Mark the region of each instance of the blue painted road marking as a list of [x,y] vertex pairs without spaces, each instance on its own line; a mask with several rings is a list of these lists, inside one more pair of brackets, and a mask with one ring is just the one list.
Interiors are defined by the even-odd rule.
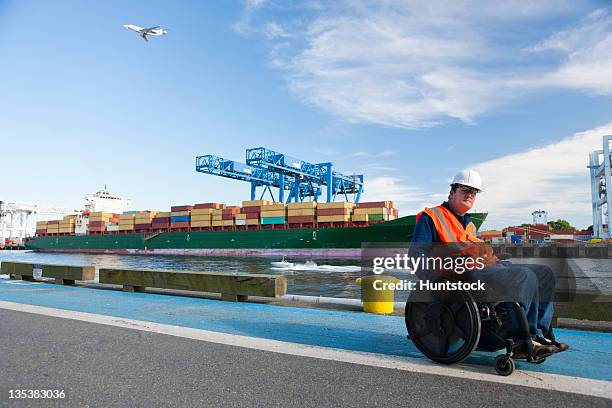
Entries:
[[[0,300],[160,323],[254,337],[349,350],[369,352],[426,359],[407,339],[403,317],[373,315],[369,314],[246,303],[234,303],[205,299],[143,293],[128,293],[119,291],[60,286],[46,283],[33,283],[0,279]],[[594,379],[612,381],[612,368],[609,363],[612,358],[612,334],[563,330],[559,329],[556,334],[559,339],[570,344],[572,349],[548,359],[544,364],[535,365],[520,361],[516,363],[520,369]],[[472,364],[490,366],[496,353],[476,352],[465,362]]]

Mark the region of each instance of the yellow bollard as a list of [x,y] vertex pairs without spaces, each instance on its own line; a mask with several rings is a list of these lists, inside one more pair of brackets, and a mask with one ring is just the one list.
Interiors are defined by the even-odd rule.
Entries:
[[393,313],[394,309],[394,290],[388,289],[387,284],[396,284],[400,282],[400,280],[392,276],[376,275],[369,275],[362,278],[358,278],[356,283],[362,287],[362,300],[364,313],[387,314]]

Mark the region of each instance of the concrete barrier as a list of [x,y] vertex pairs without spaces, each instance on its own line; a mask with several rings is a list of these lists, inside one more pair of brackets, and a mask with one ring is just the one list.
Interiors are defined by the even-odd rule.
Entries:
[[34,279],[34,268],[35,264],[18,262],[14,262],[2,261],[0,267],[0,274],[10,275],[12,278],[20,280],[33,281]]
[[584,258],[607,259],[612,259],[612,244],[569,243],[565,244],[561,243],[548,243],[534,244],[530,243],[510,244],[492,244],[494,251],[497,255],[507,255],[513,258]]
[[122,285],[124,291],[141,292],[146,287],[205,292],[220,293],[223,300],[232,301],[246,301],[248,296],[277,297],[285,295],[287,290],[287,282],[285,277],[276,275],[234,274],[151,270],[99,269],[99,283]]
[[92,280],[95,278],[95,267],[91,266],[77,266],[55,265],[42,265],[42,276],[56,279],[55,283],[63,285],[74,285],[75,281]]

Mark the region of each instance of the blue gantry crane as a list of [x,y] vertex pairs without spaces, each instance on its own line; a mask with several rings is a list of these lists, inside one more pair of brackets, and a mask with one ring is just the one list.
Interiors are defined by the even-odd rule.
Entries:
[[[196,171],[209,174],[250,182],[251,186],[251,200],[256,199],[258,186],[263,188],[260,199],[268,192],[274,201],[285,202],[300,202],[309,197],[314,201],[318,201],[325,187],[327,202],[334,202],[338,196],[343,196],[345,200],[349,202],[349,195],[353,195],[354,202],[358,202],[363,191],[363,175],[352,175],[348,176],[334,171],[332,162],[318,163],[311,163],[262,147],[246,149],[246,164],[211,155],[196,156]],[[277,201],[272,191],[273,187],[278,189]],[[288,192],[286,199],[284,192]]]

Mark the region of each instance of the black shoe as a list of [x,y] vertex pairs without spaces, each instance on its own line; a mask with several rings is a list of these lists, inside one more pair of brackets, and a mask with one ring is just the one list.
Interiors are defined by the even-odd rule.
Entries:
[[561,352],[565,351],[569,348],[568,344],[564,343],[560,343],[554,340],[547,338],[536,337],[535,340],[536,341],[541,344],[545,345],[554,346],[556,349],[555,353],[556,352]]
[[568,348],[569,350],[569,345],[565,343],[561,343],[556,341],[553,330],[552,326],[551,326],[548,331],[548,332],[545,336],[545,340],[557,347],[559,353],[567,350]]
[[[544,345],[537,342],[533,340],[533,352],[531,356],[532,358],[541,359],[548,357],[556,352],[556,347],[549,345]],[[523,343],[522,345],[513,351],[513,358],[518,359],[527,359],[529,355],[527,344]]]

